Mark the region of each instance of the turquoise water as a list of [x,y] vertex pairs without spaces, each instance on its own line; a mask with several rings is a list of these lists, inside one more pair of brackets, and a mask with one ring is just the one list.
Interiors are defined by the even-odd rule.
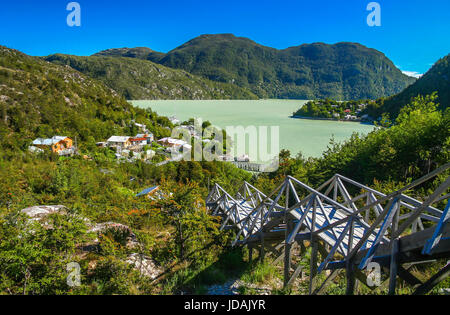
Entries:
[[353,122],[345,122],[295,119],[289,117],[307,101],[289,100],[268,100],[246,101],[236,100],[228,101],[224,100],[204,101],[174,101],[132,101],[133,105],[143,108],[151,108],[159,114],[165,116],[175,116],[182,121],[192,118],[200,118],[204,121],[209,120],[216,126],[223,128],[230,126],[269,126],[280,126],[280,149],[289,149],[294,156],[301,151],[305,157],[319,157],[327,147],[332,137],[339,142],[347,139],[355,132],[366,134],[373,130],[374,126]]

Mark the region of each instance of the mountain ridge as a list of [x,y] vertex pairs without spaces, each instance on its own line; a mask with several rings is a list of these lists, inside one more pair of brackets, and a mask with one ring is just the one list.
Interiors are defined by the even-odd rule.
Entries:
[[[357,99],[386,97],[397,94],[417,80],[404,74],[381,52],[357,43],[343,42],[332,44],[321,43],[303,44],[282,49],[273,48],[259,44],[245,37],[237,37],[232,34],[205,34],[190,40],[166,53],[155,52],[149,49],[147,54],[140,54],[137,58],[149,60],[171,68],[180,69],[216,81],[234,84],[249,89],[261,98],[291,98],[312,99],[328,97],[338,99]],[[122,54],[131,55],[133,49],[122,48]],[[100,51],[95,56],[108,55],[107,51]]]
[[[148,60],[143,60],[137,57],[123,57],[117,55],[125,51],[115,50],[109,50],[109,56],[79,56],[56,54],[44,57],[45,60],[56,64],[67,65],[89,76],[101,81],[130,100],[148,100],[161,99],[174,100],[193,99],[197,100],[212,99],[257,99],[255,95],[245,89],[230,84],[215,82],[190,74],[183,70],[172,69]],[[125,52],[127,56],[140,56],[142,51],[150,52],[152,50],[133,50],[133,53]]]

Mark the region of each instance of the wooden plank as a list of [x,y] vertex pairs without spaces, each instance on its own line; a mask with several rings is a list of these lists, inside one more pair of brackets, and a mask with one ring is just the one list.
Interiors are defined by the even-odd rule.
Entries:
[[318,270],[318,273],[320,273],[323,269],[327,267],[329,261],[332,259],[341,243],[348,232],[350,228],[353,223],[353,220],[350,220],[342,232],[339,238],[336,242],[332,249],[330,251],[328,255],[320,266]]
[[300,264],[299,263],[295,270],[292,276],[287,283],[285,287],[286,288],[287,288],[291,287],[293,283],[298,277],[303,269],[303,266]]
[[[384,216],[380,216],[379,218],[384,218],[383,222],[375,240],[372,244],[364,259],[362,261],[359,268],[364,269],[374,256],[377,249],[380,243],[382,238],[387,230],[393,219],[397,211],[397,206],[398,198],[394,198],[388,205],[387,210],[388,210]],[[362,240],[355,247],[362,246],[360,244]],[[379,224],[374,224],[375,227]]]
[[422,283],[422,282],[407,270],[403,267],[400,264],[398,267],[398,276],[408,283],[410,285],[414,287],[414,286],[421,285]]
[[347,204],[352,208],[355,213],[356,211],[357,213],[358,209],[352,200],[352,198],[345,187],[340,179],[341,178],[337,178],[338,187]]
[[313,293],[313,295],[321,295],[326,289],[332,280],[333,281],[339,273],[339,270],[333,270],[323,283],[322,283],[320,287],[316,289]]

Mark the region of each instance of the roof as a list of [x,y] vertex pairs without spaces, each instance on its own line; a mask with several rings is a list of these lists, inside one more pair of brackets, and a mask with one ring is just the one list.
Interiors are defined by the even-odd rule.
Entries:
[[34,140],[32,144],[35,145],[40,145],[51,146],[60,142],[68,138],[69,137],[61,136],[55,136],[52,138],[45,139],[43,138],[38,138],[35,140]]
[[108,142],[123,143],[127,142],[130,138],[131,137],[123,136],[114,136],[110,137],[107,141]]
[[146,134],[137,134],[135,138],[148,138],[153,137],[153,134],[152,133],[148,133]]
[[152,193],[158,190],[159,190],[159,186],[153,186],[155,187],[148,188],[144,190],[135,196],[138,197],[139,197],[147,195]]
[[179,145],[183,145],[187,144],[187,142],[183,140],[180,140],[172,138],[164,138],[157,141],[160,142],[166,142],[170,144]]

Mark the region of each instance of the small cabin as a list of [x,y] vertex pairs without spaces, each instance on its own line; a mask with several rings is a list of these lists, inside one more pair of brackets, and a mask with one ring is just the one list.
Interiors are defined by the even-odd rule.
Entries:
[[109,147],[125,149],[129,147],[131,144],[130,137],[122,136],[113,136],[107,140],[107,143]]
[[37,148],[43,150],[50,149],[54,153],[61,155],[73,155],[74,151],[73,140],[67,137],[63,136],[56,136],[47,139],[43,138],[39,138],[33,141],[32,145]]

